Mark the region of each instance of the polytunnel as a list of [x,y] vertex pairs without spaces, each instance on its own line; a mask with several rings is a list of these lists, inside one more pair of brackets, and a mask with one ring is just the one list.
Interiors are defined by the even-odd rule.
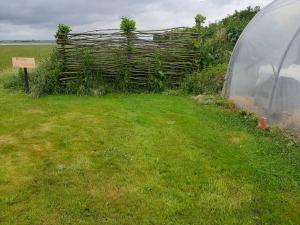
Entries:
[[300,136],[300,0],[275,0],[259,12],[248,25],[242,34],[234,49],[226,78],[224,89],[224,94],[230,99],[239,107],[245,110],[255,113],[259,116],[265,118],[272,123],[291,130],[296,135]]

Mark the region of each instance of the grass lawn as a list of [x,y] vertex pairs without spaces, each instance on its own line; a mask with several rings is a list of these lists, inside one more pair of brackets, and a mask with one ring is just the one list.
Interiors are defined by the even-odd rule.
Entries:
[[[110,95],[103,97],[52,96],[35,99],[16,91],[3,89],[0,81],[0,225],[15,224],[22,225],[47,224],[88,224],[179,224],[271,224],[293,225],[300,224],[300,149],[294,146],[281,135],[262,131],[256,128],[256,122],[239,114],[214,105],[198,105],[188,97],[153,94],[129,95]],[[21,49],[15,49],[13,55]]]
[[53,48],[53,45],[0,45],[0,72],[11,68],[12,66],[12,57],[33,57],[38,61],[49,54]]
[[287,141],[277,135],[262,132],[255,128],[256,124],[235,113],[229,112],[217,106],[205,106],[197,105],[187,97],[179,97],[150,94],[136,95],[113,95],[99,98],[95,97],[56,96],[34,99],[14,91],[0,89],[0,158],[0,224],[300,224],[300,151],[295,147],[289,147]]

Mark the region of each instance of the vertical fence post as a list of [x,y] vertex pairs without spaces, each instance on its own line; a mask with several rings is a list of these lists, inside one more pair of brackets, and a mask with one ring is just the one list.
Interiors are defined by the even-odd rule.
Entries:
[[28,93],[29,93],[29,81],[28,72],[27,68],[24,68],[24,74],[25,88],[25,92]]

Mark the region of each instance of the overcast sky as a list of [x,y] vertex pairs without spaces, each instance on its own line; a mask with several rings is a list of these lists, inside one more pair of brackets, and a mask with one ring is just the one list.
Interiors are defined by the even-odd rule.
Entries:
[[82,31],[106,28],[118,28],[121,16],[126,16],[134,18],[137,22],[137,29],[156,29],[183,26],[193,26],[195,14],[201,13],[206,16],[209,22],[213,22],[222,19],[227,15],[233,13],[235,9],[242,9],[249,5],[253,6],[257,5],[264,6],[272,0],[1,0],[0,13],[0,40],[20,40],[43,39],[53,39],[53,33],[55,32],[57,24],[64,23],[71,25],[73,31]]

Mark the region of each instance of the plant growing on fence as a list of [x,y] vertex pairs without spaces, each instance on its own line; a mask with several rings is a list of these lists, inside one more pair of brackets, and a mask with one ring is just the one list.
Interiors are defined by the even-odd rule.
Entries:
[[123,31],[127,39],[127,48],[129,52],[133,50],[133,43],[135,35],[134,36],[134,31],[136,31],[136,22],[134,20],[127,17],[122,17],[120,27],[121,31]]
[[60,24],[59,23],[57,32],[55,33],[56,43],[60,45],[61,47],[60,55],[59,59],[61,60],[61,70],[62,72],[65,68],[66,56],[66,51],[65,46],[67,43],[68,38],[68,34],[72,31],[70,27],[71,26],[69,26],[65,24]]
[[69,26],[65,24],[59,24],[58,27],[58,29],[56,33],[55,32],[55,37],[58,42],[65,42],[67,39],[67,35],[72,31],[70,27],[71,26]]
[[134,20],[127,17],[122,17],[121,21],[120,28],[125,34],[129,34],[135,31],[136,29],[136,22]]
[[206,20],[206,17],[200,14],[198,14],[197,16],[196,14],[195,20],[196,28],[199,29],[203,28],[203,26]]
[[160,58],[162,57],[160,53],[159,52],[155,52],[153,67],[155,69],[151,71],[152,76],[151,77],[152,84],[154,91],[159,91],[163,90],[166,86],[166,80],[167,78],[165,72],[164,73],[163,60]]
[[123,90],[127,89],[128,81],[129,78],[132,72],[131,73],[132,57],[132,53],[134,49],[134,42],[135,36],[134,32],[136,29],[136,23],[134,20],[124,16],[121,18],[120,29],[124,34],[127,40],[126,57],[124,62],[122,64],[123,69],[119,75],[119,88]]

